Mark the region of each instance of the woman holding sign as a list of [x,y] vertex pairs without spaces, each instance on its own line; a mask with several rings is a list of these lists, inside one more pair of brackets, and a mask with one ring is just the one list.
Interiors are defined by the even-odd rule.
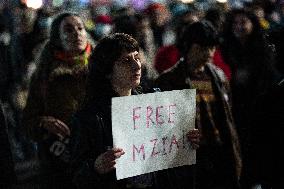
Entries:
[[[177,188],[173,178],[169,178],[162,180],[158,178],[156,172],[117,181],[115,175],[115,160],[124,155],[124,150],[120,148],[113,148],[111,113],[111,101],[112,97],[127,96],[139,94],[140,88],[139,88],[141,73],[141,66],[138,42],[126,34],[116,33],[101,40],[96,47],[93,54],[94,62],[90,67],[90,71],[87,88],[87,97],[85,102],[85,106],[74,118],[73,126],[78,136],[71,138],[71,145],[75,140],[73,147],[72,154],[75,154],[73,158],[74,160],[73,166],[74,182],[81,188],[93,188],[94,186],[100,188],[162,188],[161,183],[169,182],[165,185],[173,188]],[[187,135],[193,146],[197,148],[199,141],[199,134],[197,130],[189,131]],[[190,188],[192,186],[186,185]]]

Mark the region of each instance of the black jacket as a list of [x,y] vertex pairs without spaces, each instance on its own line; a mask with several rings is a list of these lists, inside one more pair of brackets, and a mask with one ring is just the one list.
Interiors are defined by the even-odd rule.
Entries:
[[248,151],[245,155],[245,160],[243,178],[242,177],[243,188],[249,188],[256,183],[261,183],[263,188],[284,188],[284,176],[283,172],[284,166],[283,162],[284,156],[283,150],[284,142],[284,79],[279,84],[275,86],[268,92],[260,96],[256,101],[252,113],[253,118],[249,130],[249,146]]
[[12,186],[12,184],[14,184],[16,180],[16,178],[14,170],[14,165],[11,151],[10,146],[10,142],[9,142],[7,130],[8,130],[7,125],[7,121],[3,106],[2,107],[2,103],[0,100],[0,147],[1,145],[0,152],[0,165],[1,163],[0,170],[1,174],[0,175],[0,188],[8,188]]
[[[95,160],[100,154],[105,152],[108,148],[113,146],[112,138],[111,117],[111,98],[117,96],[118,96],[112,89],[106,93],[103,93],[76,115],[72,125],[76,131],[76,135],[80,137],[71,138],[72,148],[72,153],[73,155],[71,164],[73,176],[73,182],[77,184],[78,188],[110,188],[114,189],[117,188],[126,188],[126,184],[133,183],[133,178],[116,181],[115,170],[105,175],[99,175],[94,169],[94,164]],[[185,166],[151,173],[136,177],[135,180],[139,180],[144,184],[148,185],[149,184],[154,188],[187,188],[191,189],[195,187],[193,186],[194,176],[194,166]],[[133,94],[137,94],[137,92],[133,90]]]

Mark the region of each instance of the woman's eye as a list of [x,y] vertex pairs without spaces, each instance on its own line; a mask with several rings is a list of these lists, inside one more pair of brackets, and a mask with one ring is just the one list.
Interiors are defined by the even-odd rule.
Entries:
[[125,62],[127,62],[125,63],[129,62],[129,58],[126,58],[122,61]]
[[137,55],[133,58],[137,61],[140,61],[140,59],[139,55]]

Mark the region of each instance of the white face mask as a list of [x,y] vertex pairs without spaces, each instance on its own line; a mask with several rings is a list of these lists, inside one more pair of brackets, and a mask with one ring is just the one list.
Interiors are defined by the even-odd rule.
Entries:
[[9,45],[11,40],[11,36],[10,33],[4,32],[0,34],[0,43],[2,43],[6,46],[8,46]]
[[44,29],[49,28],[50,28],[52,21],[53,20],[49,17],[45,18],[43,18],[38,21],[39,23],[39,27]]
[[110,34],[112,30],[112,26],[108,24],[97,24],[95,28],[95,35],[99,37],[100,38],[104,37]]

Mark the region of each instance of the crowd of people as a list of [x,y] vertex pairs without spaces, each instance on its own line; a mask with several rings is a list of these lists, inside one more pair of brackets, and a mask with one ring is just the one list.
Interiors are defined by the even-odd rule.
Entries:
[[[139,188],[240,189],[251,189],[258,187],[263,189],[284,188],[283,164],[282,159],[284,113],[283,89],[284,83],[283,77],[284,17],[284,3],[280,1],[256,1],[246,4],[241,8],[228,8],[223,4],[219,4],[207,10],[201,10],[191,4],[174,1],[168,4],[152,3],[142,10],[137,10],[132,7],[103,7],[97,6],[86,8],[81,12],[67,11],[59,9],[43,8],[36,10],[30,9],[23,3],[18,8],[4,7],[0,12],[0,122],[0,159],[1,165],[0,188]],[[124,149],[113,147],[112,130],[111,101],[112,97],[118,97],[183,89],[196,89],[196,112],[195,129],[186,131],[188,140],[196,151],[196,164],[158,171],[116,181],[115,170],[116,160],[125,154]]]

